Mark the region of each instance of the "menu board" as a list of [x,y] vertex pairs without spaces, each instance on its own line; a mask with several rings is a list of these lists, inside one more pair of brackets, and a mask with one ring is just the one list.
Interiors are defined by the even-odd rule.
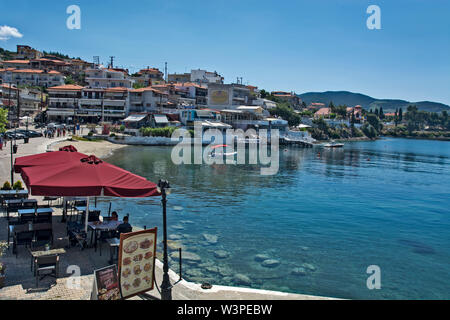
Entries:
[[95,277],[96,293],[98,300],[120,300],[121,298],[120,294],[118,278],[117,269],[116,264],[102,269],[95,270]]
[[121,294],[124,299],[149,291],[153,289],[156,246],[157,228],[130,233],[120,235],[119,260],[119,278]]

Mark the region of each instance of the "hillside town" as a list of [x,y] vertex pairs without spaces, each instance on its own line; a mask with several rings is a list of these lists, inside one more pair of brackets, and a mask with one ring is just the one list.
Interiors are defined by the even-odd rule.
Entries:
[[[295,129],[304,131],[312,125],[311,120],[323,115],[326,119],[328,109],[322,104],[316,103],[306,106],[295,93],[278,91],[268,94],[254,86],[243,84],[239,77],[235,83],[225,83],[225,79],[217,71],[212,72],[198,69],[187,73],[166,74],[158,69],[150,66],[132,75],[128,70],[115,67],[112,60],[106,67],[100,64],[97,57],[93,63],[77,59],[63,58],[59,55],[46,54],[28,46],[18,45],[13,59],[0,61],[0,106],[9,108],[9,121],[15,121],[19,118],[33,119],[37,122],[72,124],[105,123],[124,126],[124,133],[139,135],[141,127],[150,127],[183,126],[192,127],[195,121],[201,121],[204,128],[213,128],[223,130],[230,128],[238,128],[243,129],[277,127],[283,132],[288,131],[291,124],[285,119],[273,112],[280,103],[299,114],[304,110],[313,116],[304,119],[305,124],[295,123]],[[355,112],[358,123],[363,119],[357,105]],[[353,108],[349,108],[349,115],[353,112]],[[343,121],[347,121],[352,117],[347,117]]]
[[360,106],[334,106],[332,102],[328,105],[318,102],[305,103],[295,92],[274,91],[270,92],[248,84],[244,84],[241,77],[232,83],[226,83],[225,78],[217,72],[197,69],[187,73],[167,73],[167,63],[164,71],[149,66],[133,74],[127,69],[115,67],[113,58],[106,67],[99,62],[99,57],[94,57],[93,63],[55,53],[42,52],[25,45],[17,45],[17,51],[0,60],[0,107],[7,108],[9,125],[20,123],[51,123],[73,125],[102,124],[104,133],[109,134],[112,128],[122,127],[121,133],[136,136],[142,135],[143,128],[185,127],[191,129],[195,123],[201,122],[203,129],[263,129],[275,128],[280,130],[281,135],[308,145],[316,140],[374,138],[382,131],[381,121],[389,128],[402,122],[402,110],[384,114],[382,110],[369,111]]

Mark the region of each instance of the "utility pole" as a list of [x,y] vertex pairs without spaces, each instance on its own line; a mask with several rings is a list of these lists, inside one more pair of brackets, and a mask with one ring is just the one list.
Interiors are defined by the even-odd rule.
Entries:
[[102,107],[101,122],[101,126],[103,126],[104,120],[104,91],[102,94],[102,102],[101,109]]

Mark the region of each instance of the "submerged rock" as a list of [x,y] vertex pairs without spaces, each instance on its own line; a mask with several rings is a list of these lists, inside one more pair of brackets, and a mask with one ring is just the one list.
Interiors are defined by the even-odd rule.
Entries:
[[203,234],[203,238],[210,244],[217,244],[218,240],[218,236],[214,235],[207,234]]
[[248,276],[241,274],[235,274],[233,278],[233,280],[236,284],[245,285],[247,286],[251,285],[251,280]]
[[278,266],[279,266],[280,262],[278,260],[272,259],[267,259],[269,260],[265,260],[260,264],[264,267],[269,268],[274,268]]
[[[188,263],[197,263],[201,261],[201,257],[196,254],[191,252],[185,251],[183,252],[182,253],[182,261]],[[176,251],[172,253],[171,252],[170,257],[176,261],[179,261],[179,253],[180,252]]]
[[184,250],[185,250],[185,248],[180,242],[172,240],[167,240],[167,245],[169,249],[170,250],[175,251],[173,250],[178,250],[180,248]]
[[219,259],[223,259],[228,258],[230,254],[228,254],[230,253],[224,250],[216,250],[218,251],[214,251],[214,256]]
[[296,267],[298,268],[294,268],[291,272],[292,275],[301,276],[306,276],[307,274],[307,272],[305,268],[301,267]]
[[167,237],[171,240],[179,240],[183,238],[183,236],[179,234],[172,234]]
[[254,260],[258,262],[262,262],[266,260],[269,260],[270,258],[271,257],[266,254],[259,254],[255,256],[254,259]]
[[304,263],[300,266],[303,267],[305,269],[313,272],[316,271],[316,267],[313,265],[308,263]]

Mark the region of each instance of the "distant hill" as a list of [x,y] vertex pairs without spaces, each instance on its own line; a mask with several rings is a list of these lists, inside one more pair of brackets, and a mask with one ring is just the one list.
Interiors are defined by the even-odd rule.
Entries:
[[412,104],[417,106],[419,110],[431,112],[440,112],[444,110],[450,111],[450,106],[440,103],[427,101],[415,102],[411,102],[403,100],[385,99],[376,99],[366,95],[344,91],[329,91],[325,92],[311,92],[298,95],[307,105],[313,102],[319,102],[327,105],[332,101],[334,105],[344,105],[351,106],[360,105],[365,109],[376,109],[382,107],[384,112],[394,112],[398,108],[402,108],[406,110],[408,106]]

